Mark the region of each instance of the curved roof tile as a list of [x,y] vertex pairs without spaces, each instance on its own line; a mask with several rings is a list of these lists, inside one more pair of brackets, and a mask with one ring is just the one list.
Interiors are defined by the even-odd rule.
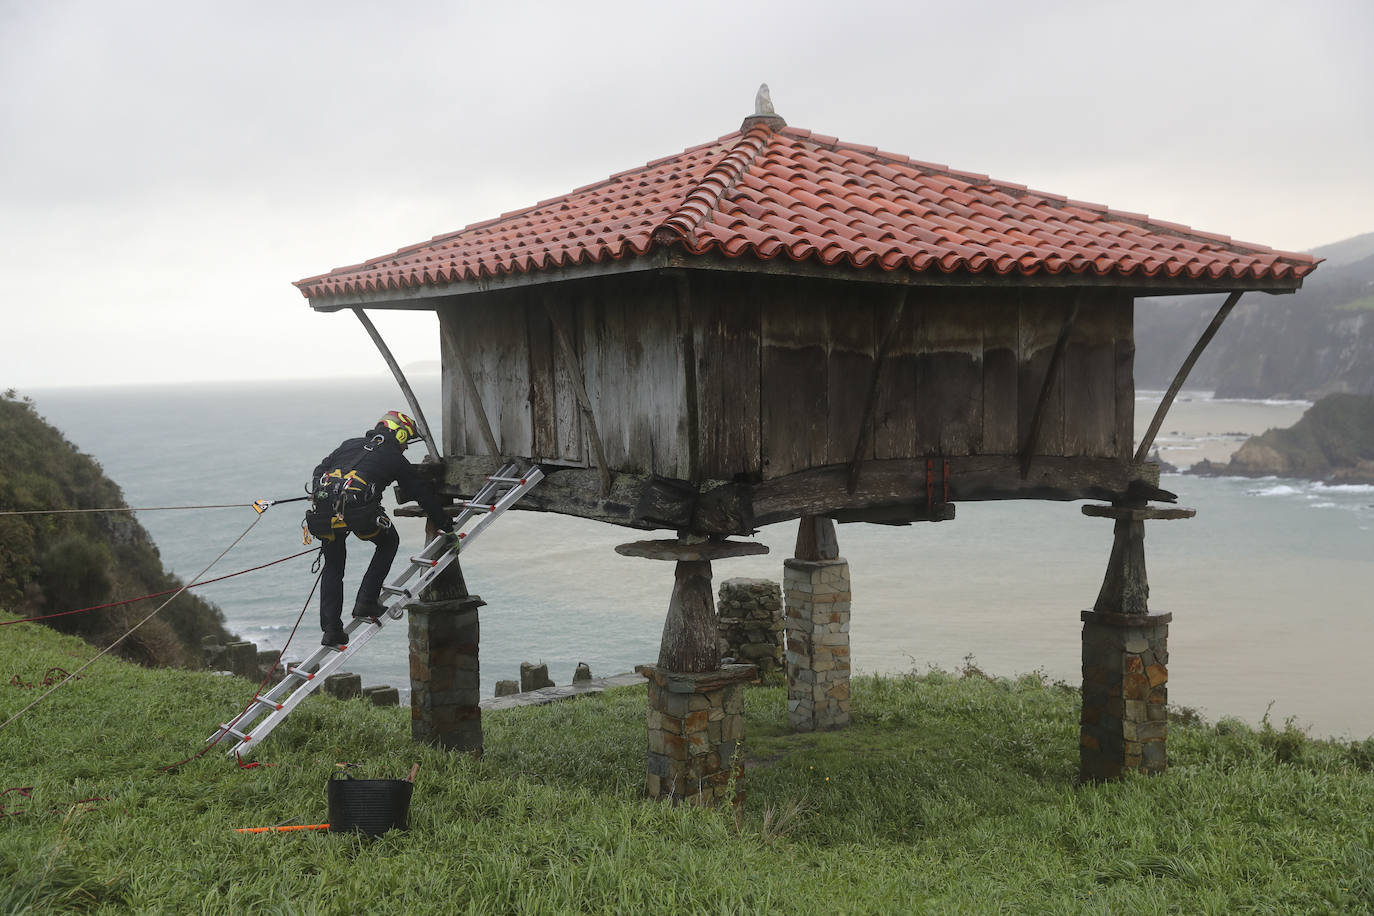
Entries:
[[659,247],[678,246],[689,255],[765,261],[782,258],[869,273],[902,270],[918,273],[1081,276],[1191,280],[1203,278],[1297,283],[1319,263],[1308,255],[1273,250],[1134,214],[1034,190],[793,128],[746,121],[743,130],[537,204],[295,284],[308,299],[405,291],[517,274],[553,273],[563,268],[642,256]]

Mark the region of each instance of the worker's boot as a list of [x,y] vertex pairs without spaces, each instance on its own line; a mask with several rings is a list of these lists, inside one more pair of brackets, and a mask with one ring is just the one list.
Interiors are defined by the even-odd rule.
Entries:
[[379,600],[359,598],[355,603],[352,613],[353,618],[379,619],[387,612],[387,608]]
[[341,623],[335,623],[324,630],[321,645],[341,650],[347,645],[348,638]]

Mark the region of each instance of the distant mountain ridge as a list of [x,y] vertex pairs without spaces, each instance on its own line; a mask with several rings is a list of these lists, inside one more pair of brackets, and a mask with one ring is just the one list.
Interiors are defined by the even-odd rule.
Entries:
[[[1325,260],[1296,293],[1285,297],[1250,292],[1237,307],[1190,375],[1188,386],[1214,390],[1219,397],[1317,399],[1329,393],[1374,394],[1374,236],[1371,232],[1315,249],[1311,253]],[[1224,298],[1219,296],[1143,299],[1136,303],[1136,384],[1142,388],[1165,388]]]

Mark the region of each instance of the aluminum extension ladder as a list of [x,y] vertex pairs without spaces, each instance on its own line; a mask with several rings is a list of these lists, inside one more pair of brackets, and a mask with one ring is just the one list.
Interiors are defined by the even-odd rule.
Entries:
[[[416,600],[426,587],[489,525],[545,476],[536,465],[524,470],[513,462],[494,474],[470,500],[457,503],[462,509],[454,520],[455,537],[441,533],[427,544],[418,556],[410,556],[407,568],[381,590],[381,603],[387,608],[386,614],[377,618],[353,618],[344,629],[349,641],[341,648],[322,646],[297,666],[288,666],[285,677],[269,690],[254,697],[246,709],[228,723],[223,723],[206,741],[215,743],[229,736],[235,739],[227,755],[240,758],[248,755],[299,703],[321,686],[328,675],[337,671],[381,630],[387,618],[400,619],[406,606]],[[463,528],[476,518],[470,529]]]

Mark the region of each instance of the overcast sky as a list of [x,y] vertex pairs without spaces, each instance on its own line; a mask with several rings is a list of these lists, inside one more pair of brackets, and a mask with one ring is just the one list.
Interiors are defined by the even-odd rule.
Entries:
[[[1374,229],[1374,4],[1368,0],[1080,2],[811,2],[415,3],[0,0],[0,388],[366,374],[385,367],[353,316],[314,314],[290,283],[536,202],[737,129],[763,80],[790,125],[1275,247],[1300,251]],[[403,363],[437,358],[437,332],[431,314],[383,316],[377,321]]]

